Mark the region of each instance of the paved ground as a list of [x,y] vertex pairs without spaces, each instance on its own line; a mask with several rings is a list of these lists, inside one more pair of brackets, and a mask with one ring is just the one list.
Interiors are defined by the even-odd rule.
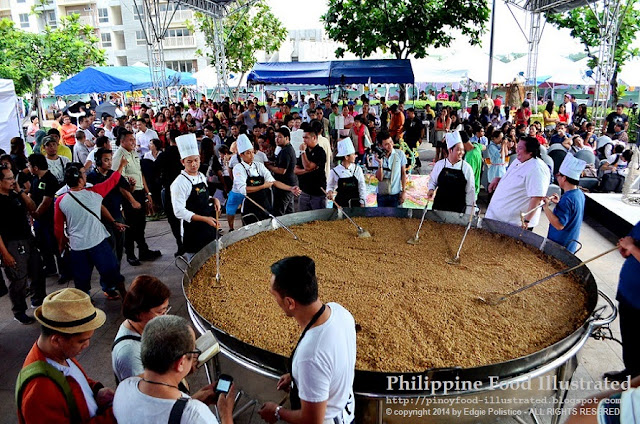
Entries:
[[[14,390],[15,379],[25,357],[38,335],[38,325],[24,326],[12,319],[8,295],[0,299],[0,423],[15,423]],[[181,288],[181,273],[174,265],[175,244],[166,221],[148,222],[147,239],[151,248],[162,250],[163,256],[154,262],[147,262],[138,267],[131,267],[125,262],[122,270],[128,283],[138,274],[152,274],[162,279],[172,290],[172,312],[186,317],[186,310]],[[114,385],[110,356],[110,346],[121,322],[120,301],[107,301],[101,292],[95,290],[93,296],[96,306],[106,311],[107,317],[106,324],[96,332],[90,347],[78,358],[90,376],[110,386]],[[621,349],[616,342],[590,339],[580,353],[578,369],[574,375],[574,381],[594,382],[600,380],[603,372],[622,368]],[[615,298],[618,276],[623,261],[619,254],[613,253],[588,265],[595,277],[599,288],[611,298]],[[586,219],[582,229],[580,240],[585,247],[577,256],[583,259],[588,258],[613,246],[616,240],[615,236],[596,223]],[[198,388],[206,382],[203,370],[190,378],[192,387]],[[426,149],[420,154],[425,165],[422,174],[429,171],[428,163],[433,156],[433,149]],[[568,396],[568,402],[592,394],[593,391],[572,390]],[[49,278],[47,291],[51,292],[61,287],[57,285],[54,278]],[[540,234],[546,234],[547,222],[543,221],[535,231]],[[261,422],[258,416],[244,417],[240,422]],[[617,319],[611,326],[614,336],[619,337],[619,329]],[[99,289],[95,272],[93,286]],[[548,422],[548,416],[542,416],[542,422]]]

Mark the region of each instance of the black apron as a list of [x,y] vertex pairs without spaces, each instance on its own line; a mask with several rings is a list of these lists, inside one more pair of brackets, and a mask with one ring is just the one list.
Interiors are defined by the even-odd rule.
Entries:
[[462,170],[454,169],[444,167],[440,173],[437,182],[438,191],[434,200],[433,207],[434,210],[448,211],[464,213],[466,208],[466,190],[467,180]]
[[[262,189],[252,193],[247,193],[247,196],[256,202],[268,211],[272,211],[272,201],[270,189]],[[253,204],[252,202],[245,200],[242,211],[242,215],[254,214],[259,221],[266,219],[270,216],[265,213]],[[247,176],[246,183],[246,187],[255,187],[263,185],[265,181],[264,177],[260,176],[256,176],[254,177],[249,175],[249,169],[241,161],[240,165],[244,168]]]
[[296,383],[293,377],[292,371],[293,359],[297,348],[307,332],[318,320],[324,312],[327,306],[324,303],[319,310],[312,318],[303,331],[295,347],[292,352],[287,364],[287,369],[290,374],[291,372],[292,382],[289,394],[291,409],[294,410],[301,410],[301,400],[299,396],[299,391]]
[[[183,245],[186,252],[195,254],[216,238],[216,229],[208,224],[203,222],[189,222],[183,221]],[[198,215],[205,216],[213,216],[214,208],[210,204],[210,196],[206,182],[202,182],[197,184],[192,184],[192,190],[186,202],[186,209]],[[192,182],[188,177],[181,173],[180,175]]]
[[355,175],[355,170],[351,177],[339,177],[334,167],[333,172],[338,176],[337,193],[335,200],[341,207],[356,207],[360,206],[359,183]]

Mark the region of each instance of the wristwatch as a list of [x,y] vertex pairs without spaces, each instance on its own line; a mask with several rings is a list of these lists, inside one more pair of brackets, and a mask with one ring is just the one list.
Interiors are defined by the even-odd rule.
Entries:
[[274,412],[275,417],[278,421],[281,420],[281,419],[279,412],[281,408],[282,410],[282,406],[277,406]]
[[152,196],[152,194],[153,193],[149,192],[145,194],[148,196]]

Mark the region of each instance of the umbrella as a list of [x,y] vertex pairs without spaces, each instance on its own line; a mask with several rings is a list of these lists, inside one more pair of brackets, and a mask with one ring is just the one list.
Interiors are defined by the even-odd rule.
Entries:
[[86,110],[86,102],[82,101],[76,101],[74,102],[69,104],[63,109],[63,113],[70,113],[68,112],[74,113],[78,113],[79,111],[80,106],[84,106]]
[[109,102],[104,102],[96,107],[95,112],[96,112],[96,116],[99,120],[100,119],[102,118],[103,114],[107,114],[113,117],[116,117],[116,107],[113,103]]

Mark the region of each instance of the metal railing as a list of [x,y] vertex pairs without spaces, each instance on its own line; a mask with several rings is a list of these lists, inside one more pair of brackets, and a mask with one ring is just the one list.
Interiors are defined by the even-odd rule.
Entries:
[[190,36],[174,37],[168,37],[163,40],[163,46],[165,49],[172,48],[194,48],[196,45],[195,40],[195,36],[191,35]]

